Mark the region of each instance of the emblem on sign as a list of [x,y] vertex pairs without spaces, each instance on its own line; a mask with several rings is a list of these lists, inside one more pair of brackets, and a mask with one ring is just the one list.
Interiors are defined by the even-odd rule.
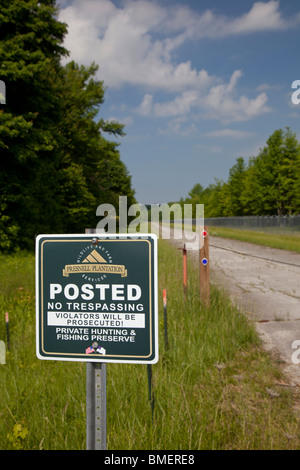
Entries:
[[97,352],[98,353],[104,355],[106,354],[106,350],[102,347],[101,348],[97,342],[93,342],[92,346],[88,347],[86,350],[86,354],[89,354]]
[[70,274],[97,274],[101,273],[110,274],[118,274],[122,277],[127,277],[127,271],[124,265],[116,265],[108,263],[99,253],[95,248],[89,255],[85,257],[83,261],[76,264],[66,265],[63,270],[63,276],[68,278]]

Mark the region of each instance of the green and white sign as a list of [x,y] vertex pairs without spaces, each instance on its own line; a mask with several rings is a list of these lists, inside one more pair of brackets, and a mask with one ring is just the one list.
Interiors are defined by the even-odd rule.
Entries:
[[38,359],[44,359],[92,362],[156,363],[158,358],[157,265],[157,236],[150,234],[96,234],[77,235],[39,235],[36,240],[36,347]]

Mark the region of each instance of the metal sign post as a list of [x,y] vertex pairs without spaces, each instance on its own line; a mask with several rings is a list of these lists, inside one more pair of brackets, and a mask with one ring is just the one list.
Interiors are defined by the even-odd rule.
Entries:
[[107,432],[106,431],[107,424],[106,413],[106,363],[101,363],[97,364],[93,363],[87,363],[86,366],[86,450],[106,450],[107,446],[106,441]]
[[[86,364],[86,450],[107,450],[107,422],[106,415],[107,417],[106,406],[106,363],[99,363],[99,364],[90,362]],[[85,233],[96,233],[96,229],[86,229]]]

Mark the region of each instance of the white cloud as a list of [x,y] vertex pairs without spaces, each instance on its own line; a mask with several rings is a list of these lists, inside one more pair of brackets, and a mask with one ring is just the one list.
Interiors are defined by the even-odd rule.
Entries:
[[283,30],[289,28],[289,22],[283,19],[279,11],[279,1],[272,0],[266,3],[264,2],[259,2],[255,3],[250,11],[239,18],[230,22],[228,30],[233,34],[242,34],[260,31],[277,30]]
[[152,114],[153,102],[153,96],[150,94],[146,94],[143,99],[142,103],[139,106],[135,111],[139,114],[145,116]]
[[160,25],[163,29],[163,24],[169,13],[168,9],[159,6],[148,1],[128,2],[123,9],[115,7],[110,0],[89,0],[85,1],[75,0],[72,5],[61,10],[59,14],[59,20],[66,22],[68,26],[68,34],[65,40],[65,46],[71,53],[69,58],[86,65],[94,61],[100,65],[98,77],[111,87],[116,87],[126,83],[168,90],[180,90],[186,87],[198,87],[206,86],[212,79],[205,70],[196,71],[192,66],[190,61],[182,62],[177,64],[172,61],[171,53],[180,43],[181,39],[166,37],[158,40],[155,35]]
[[102,80],[110,87],[117,87],[128,84],[178,92],[188,88],[199,90],[213,83],[215,77],[211,77],[206,70],[196,70],[189,61],[176,63],[174,55],[179,46],[187,41],[207,37],[213,38],[233,35],[248,34],[259,31],[282,30],[299,23],[299,16],[291,20],[284,20],[279,10],[279,2],[274,0],[267,2],[256,2],[249,12],[236,18],[232,18],[207,10],[199,14],[187,6],[176,4],[171,8],[162,6],[149,0],[127,1],[123,7],[116,7],[112,0],[75,0],[67,7],[63,2],[58,19],[68,24],[68,33],[65,40],[65,46],[70,52],[70,58],[81,64],[87,65],[94,61],[99,64],[98,78]]
[[169,101],[164,103],[158,103],[154,105],[154,112],[156,116],[163,117],[171,117],[181,115],[185,115],[190,112],[192,107],[197,105],[199,99],[199,95],[198,91],[194,90],[190,90],[184,92],[180,95],[176,97],[173,101]]
[[175,134],[176,136],[187,137],[191,135],[192,133],[196,133],[199,131],[194,123],[191,124],[187,119],[187,118],[183,116],[179,116],[168,121],[167,125],[165,129],[161,129],[160,128],[159,133],[163,135]]
[[268,100],[266,93],[261,93],[256,97],[251,99],[244,95],[237,97],[236,85],[242,74],[241,70],[236,70],[233,74],[228,84],[222,84],[215,86],[210,89],[208,95],[203,100],[203,105],[207,113],[207,117],[220,120],[224,122],[245,121],[268,112],[272,109],[266,105]]
[[266,91],[271,89],[272,88],[271,85],[267,84],[268,83],[263,83],[255,88],[257,89],[255,90],[260,91]]
[[166,117],[187,116],[193,112],[200,117],[208,118],[218,120],[222,122],[230,122],[247,121],[257,116],[271,111],[271,109],[267,104],[268,99],[266,93],[261,93],[254,98],[250,98],[243,95],[238,97],[237,87],[238,81],[243,75],[240,70],[235,70],[228,83],[224,83],[213,86],[205,93],[198,90],[188,90],[176,96],[173,100],[157,103],[153,103],[153,95],[146,94],[141,104],[137,110],[138,114],[149,115],[153,115],[157,117]]
[[283,18],[279,8],[279,1],[275,0],[271,0],[268,2],[255,2],[250,10],[246,13],[237,18],[233,18],[220,14],[216,14],[211,10],[207,10],[200,14],[193,11],[189,8],[185,6],[175,7],[166,22],[167,31],[177,32],[181,31],[181,41],[190,38],[219,38],[234,35],[249,34],[264,31],[284,30],[298,25],[300,21],[300,15],[299,13],[293,18],[287,20]]

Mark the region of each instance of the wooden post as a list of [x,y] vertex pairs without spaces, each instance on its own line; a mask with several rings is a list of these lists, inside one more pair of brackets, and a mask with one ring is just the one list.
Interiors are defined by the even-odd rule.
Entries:
[[200,299],[203,304],[209,307],[210,303],[210,286],[209,263],[209,235],[207,227],[204,227],[204,231],[201,227],[200,232],[200,250],[199,254],[200,272]]

